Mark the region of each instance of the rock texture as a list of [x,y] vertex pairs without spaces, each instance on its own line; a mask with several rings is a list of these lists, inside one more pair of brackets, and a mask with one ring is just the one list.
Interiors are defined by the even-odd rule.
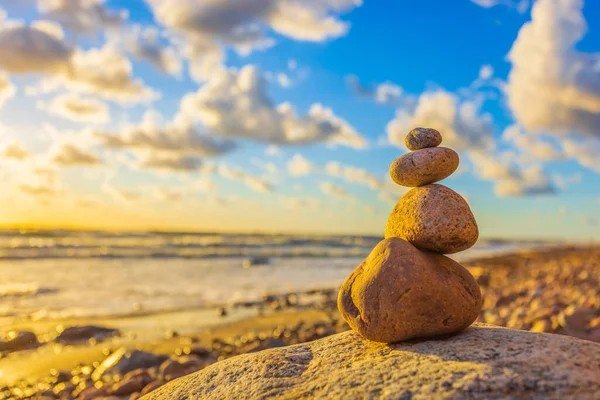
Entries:
[[466,201],[457,193],[442,185],[433,184],[412,189],[401,198],[394,208],[388,219],[385,232],[385,238],[398,237],[408,241],[420,249],[445,254],[452,254],[469,248],[475,244],[479,235],[478,228],[474,217]]
[[488,325],[476,324],[459,334],[439,340],[412,341],[389,345],[368,341],[351,331],[331,336],[317,341],[235,357],[212,365],[194,374],[178,379],[142,398],[147,400],[236,399],[284,399],[307,398],[348,399],[356,398],[375,399],[571,399],[591,400],[600,398],[600,345],[566,336],[518,331]]
[[439,146],[442,142],[442,137],[439,131],[431,128],[415,128],[409,132],[405,139],[405,144],[408,149],[412,151],[418,150],[426,148]]
[[394,161],[390,167],[390,175],[394,182],[402,186],[413,187],[421,186],[437,182],[444,179],[452,174],[459,167],[459,156],[454,150],[442,147],[434,147],[414,151],[401,156]]
[[466,328],[473,323],[478,316],[482,303],[481,293],[475,279],[467,270],[451,259],[439,254],[420,251],[408,242],[398,238],[389,238],[379,243],[364,262],[359,265],[344,282],[339,292],[338,307],[344,318],[352,328],[366,338],[378,342],[390,343],[420,337],[428,337],[457,332]]

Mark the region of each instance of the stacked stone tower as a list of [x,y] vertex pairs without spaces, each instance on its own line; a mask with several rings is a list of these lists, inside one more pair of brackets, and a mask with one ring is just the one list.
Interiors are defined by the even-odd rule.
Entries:
[[366,338],[374,341],[390,343],[415,338],[442,335],[460,331],[474,322],[480,312],[482,301],[480,291],[475,279],[464,267],[444,255],[466,250],[475,244],[478,238],[478,228],[474,217],[467,203],[459,194],[444,186],[435,183],[449,176],[458,168],[459,158],[456,152],[448,148],[438,147],[442,141],[440,133],[434,129],[416,128],[407,135],[405,143],[410,152],[396,159],[390,167],[390,175],[397,184],[414,188],[405,194],[397,203],[387,221],[384,238],[371,253],[350,275],[343,284],[338,297],[338,307],[342,315],[352,328]]

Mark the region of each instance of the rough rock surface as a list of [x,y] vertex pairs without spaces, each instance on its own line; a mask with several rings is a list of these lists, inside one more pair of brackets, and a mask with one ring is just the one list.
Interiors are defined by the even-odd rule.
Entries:
[[273,398],[284,399],[307,398],[348,399],[354,398],[401,399],[576,399],[600,399],[600,344],[564,336],[512,330],[488,325],[476,324],[457,335],[437,340],[421,340],[389,345],[368,341],[351,331],[327,337],[318,341],[238,356],[212,365],[198,372],[176,380],[147,395],[142,399],[258,399]]
[[444,254],[450,254],[465,250],[473,246],[477,240],[479,235],[478,228],[474,217],[466,201],[457,193],[443,185],[433,184],[415,188],[406,193],[398,202],[391,213],[388,219],[385,232],[385,238],[398,237],[408,241],[418,248]]
[[415,128],[409,132],[405,139],[405,144],[408,149],[412,151],[427,148],[439,146],[442,142],[442,138],[441,134],[437,130],[429,128]]
[[482,305],[481,293],[473,276],[459,264],[451,259],[442,255],[421,251],[408,242],[398,238],[388,238],[379,243],[365,260],[358,266],[344,282],[339,292],[338,305],[341,314],[352,328],[366,338],[378,342],[390,343],[420,337],[436,336],[460,331],[472,324],[478,316]]
[[393,162],[390,167],[390,176],[396,183],[402,186],[414,187],[426,185],[440,181],[451,175],[459,167],[459,156],[454,150],[443,147],[433,147],[415,151],[402,155]]

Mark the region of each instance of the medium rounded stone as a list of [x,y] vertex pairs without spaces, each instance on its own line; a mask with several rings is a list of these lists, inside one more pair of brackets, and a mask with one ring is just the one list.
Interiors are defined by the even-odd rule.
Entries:
[[442,147],[434,147],[414,151],[406,154],[396,159],[390,166],[390,176],[396,183],[403,186],[414,187],[421,186],[437,182],[448,177],[458,168],[459,162],[459,156],[454,150]]
[[479,233],[476,221],[466,201],[457,193],[443,185],[433,184],[415,188],[406,193],[398,202],[388,218],[384,238],[397,237],[408,241],[418,248],[444,254],[450,254],[465,250],[473,246],[478,239]]
[[408,134],[405,139],[405,144],[408,149],[413,151],[422,149],[427,148],[435,147],[439,146],[442,142],[442,137],[440,133],[436,130],[431,128],[423,128],[419,127],[412,130]]
[[376,246],[366,260],[355,269],[342,285],[338,298],[338,307],[343,317],[354,330],[369,340],[388,343],[410,339],[448,334],[460,331],[472,324],[478,316],[482,305],[481,293],[475,280],[468,271],[456,262],[442,255],[421,251],[408,242],[398,238],[390,238],[382,241]]

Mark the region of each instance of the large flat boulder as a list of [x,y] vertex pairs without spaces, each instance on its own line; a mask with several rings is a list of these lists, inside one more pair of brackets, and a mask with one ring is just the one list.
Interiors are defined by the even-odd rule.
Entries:
[[476,324],[458,335],[432,340],[418,340],[389,345],[367,341],[351,331],[335,335],[313,342],[238,356],[212,365],[198,372],[178,379],[147,395],[144,399],[207,399],[322,398],[337,399],[366,398],[399,399],[518,399],[600,399],[600,344],[566,336],[519,331],[482,324]]

